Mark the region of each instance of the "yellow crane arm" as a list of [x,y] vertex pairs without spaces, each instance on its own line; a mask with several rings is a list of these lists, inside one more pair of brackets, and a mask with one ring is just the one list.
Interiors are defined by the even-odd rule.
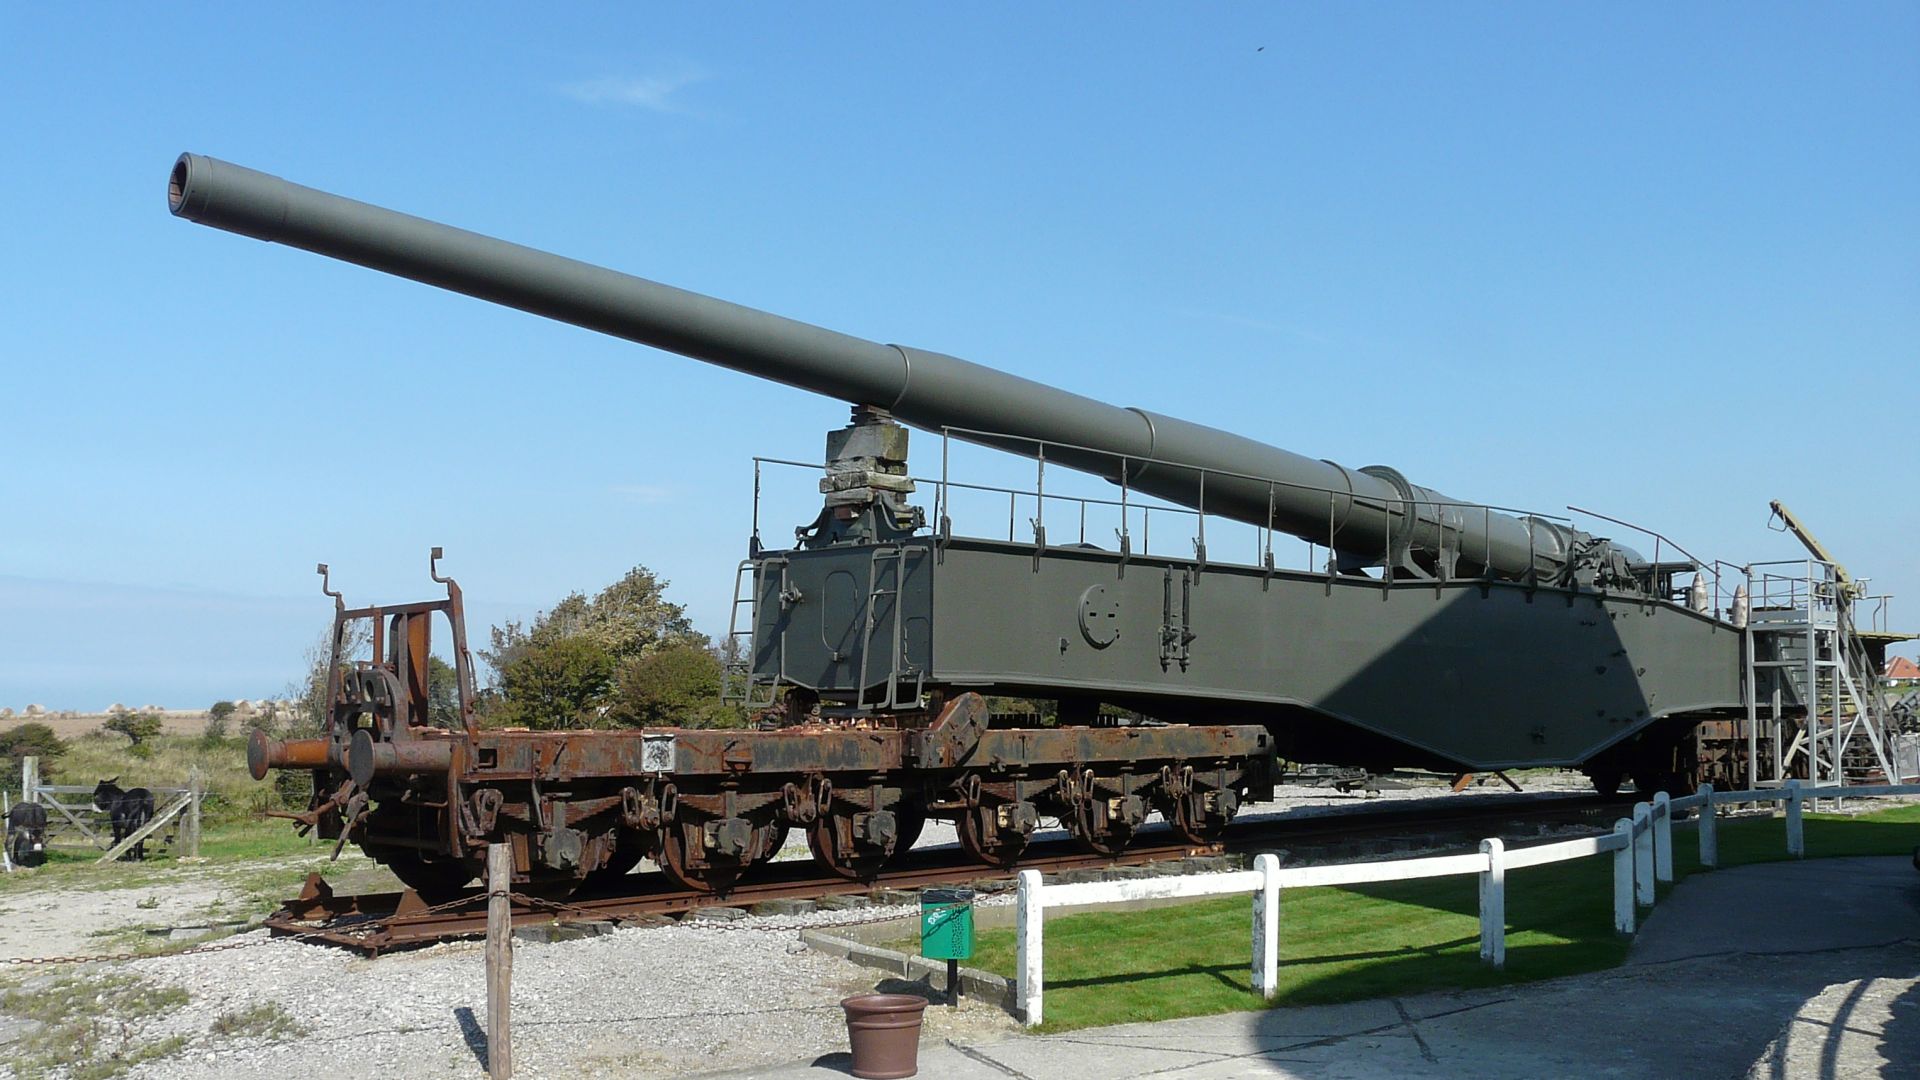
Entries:
[[1770,502],[1771,510],[1808,550],[1818,560],[1831,566],[1837,582],[1848,595],[1857,596],[1860,590],[1845,567],[1830,553],[1800,518],[1796,515],[1781,501],[1776,499]]

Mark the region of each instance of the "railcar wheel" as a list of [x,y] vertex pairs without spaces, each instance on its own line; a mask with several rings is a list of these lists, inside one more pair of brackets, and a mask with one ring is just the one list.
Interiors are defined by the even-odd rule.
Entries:
[[1172,806],[1164,805],[1160,807],[1163,817],[1185,841],[1196,846],[1210,846],[1218,843],[1223,839],[1231,819],[1205,813],[1203,807],[1196,806],[1197,798],[1190,796],[1172,800]]
[[761,852],[753,859],[753,865],[763,865],[772,861],[783,848],[788,838],[791,827],[786,821],[776,821],[763,831]]
[[588,888],[604,888],[619,884],[639,863],[647,854],[645,847],[639,843],[623,842],[617,846],[606,864],[586,875],[583,884]]
[[1657,792],[1666,792],[1672,797],[1678,797],[1691,792],[1681,790],[1688,788],[1687,778],[1679,772],[1665,769],[1643,769],[1634,773],[1631,777],[1637,793],[1645,800],[1651,800]]
[[1088,818],[1090,810],[1083,805],[1070,827],[1078,843],[1092,853],[1112,858],[1120,855],[1131,842],[1134,836],[1134,829],[1117,822],[1110,822],[1103,828],[1095,826]]
[[822,816],[809,827],[807,836],[810,849],[819,864],[836,875],[849,880],[871,881],[889,859],[891,852],[869,845],[863,847],[853,836],[853,821],[845,815],[830,813]]
[[411,889],[430,905],[442,903],[458,896],[477,875],[474,869],[462,860],[427,861],[412,851],[383,852],[378,858],[405,886]]
[[989,807],[975,807],[962,812],[957,822],[957,834],[962,847],[975,861],[1000,869],[1010,868],[1018,862],[1028,843],[1028,836],[1017,831],[996,828],[989,829],[988,818],[995,812]]
[[1625,778],[1624,773],[1617,769],[1587,770],[1586,775],[1599,795],[1606,798],[1612,798],[1618,794]]
[[908,854],[922,834],[928,818],[923,811],[900,809],[896,812],[898,823],[898,835],[892,856],[888,860],[889,864],[897,863]]
[[729,891],[743,869],[745,864],[729,861],[714,862],[695,846],[703,840],[700,829],[675,822],[662,829],[658,860],[662,870],[679,885],[690,890],[717,894]]

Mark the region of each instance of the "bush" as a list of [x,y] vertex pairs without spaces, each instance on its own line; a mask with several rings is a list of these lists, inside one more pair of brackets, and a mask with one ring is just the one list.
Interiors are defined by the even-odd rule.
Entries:
[[270,779],[274,798],[279,803],[274,809],[292,809],[305,810],[311,803],[314,790],[313,773],[298,769],[281,769],[274,771]]
[[745,711],[721,702],[722,664],[709,648],[691,642],[663,646],[622,665],[608,716],[616,724],[632,727],[745,727]]
[[429,724],[438,728],[455,729],[462,727],[463,721],[459,710],[458,677],[456,669],[436,656],[430,656],[428,662],[428,674]]
[[[739,725],[741,715],[718,707],[719,666],[706,651],[705,638],[693,631],[682,606],[665,600],[665,583],[643,567],[636,567],[618,581],[590,597],[576,591],[526,625],[514,620],[491,630],[492,648],[480,652],[496,674],[496,684],[478,700],[482,722],[490,727],[517,726],[540,729],[669,723],[709,726]],[[445,704],[435,695],[434,715],[457,714],[451,677],[447,678]]]
[[228,738],[233,717],[237,711],[237,707],[233,702],[223,700],[215,703],[210,707],[202,739],[202,745],[210,749],[217,747],[224,743]]
[[20,777],[21,759],[30,756],[40,758],[39,768],[42,779],[49,779],[55,774],[55,761],[66,753],[69,747],[47,724],[35,721],[24,723],[0,733],[0,758],[4,763],[6,781],[10,790],[13,782]]
[[591,639],[575,636],[521,647],[501,672],[501,696],[489,711],[489,725],[550,729],[593,727],[603,721],[603,701],[615,678],[615,660],[605,648]]
[[103,725],[103,729],[125,735],[129,738],[136,753],[145,741],[159,735],[164,728],[160,716],[146,713],[120,712],[115,714]]

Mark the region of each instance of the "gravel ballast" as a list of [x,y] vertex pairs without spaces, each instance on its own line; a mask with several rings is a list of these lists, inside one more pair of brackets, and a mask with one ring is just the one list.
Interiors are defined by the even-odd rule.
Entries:
[[[876,989],[875,972],[813,952],[801,943],[793,919],[742,921],[716,930],[691,926],[621,930],[591,939],[548,944],[515,943],[512,1026],[517,1077],[671,1076],[789,1061],[846,1049],[841,997]],[[196,1041],[185,1053],[135,1069],[130,1076],[275,1080],[310,1072],[322,1061],[374,1076],[416,1079],[484,1076],[486,1011],[483,948],[479,942],[452,943],[370,960],[330,948],[273,940],[256,948],[131,962],[122,970],[188,990],[191,1004],[149,1023],[139,1036],[156,1041],[178,1033]],[[216,1018],[264,1002],[274,1002],[308,1029],[303,1035],[215,1040],[207,1032]],[[929,1009],[929,1028],[972,1037],[1015,1027],[1005,1014],[981,1003],[957,1010]]]

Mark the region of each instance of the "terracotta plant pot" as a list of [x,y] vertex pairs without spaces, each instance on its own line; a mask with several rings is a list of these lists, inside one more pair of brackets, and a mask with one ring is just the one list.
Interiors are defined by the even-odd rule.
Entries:
[[852,1057],[852,1075],[863,1080],[898,1080],[916,1075],[918,1042],[927,999],[916,995],[898,994],[865,994],[846,998],[841,1003],[845,1011]]

